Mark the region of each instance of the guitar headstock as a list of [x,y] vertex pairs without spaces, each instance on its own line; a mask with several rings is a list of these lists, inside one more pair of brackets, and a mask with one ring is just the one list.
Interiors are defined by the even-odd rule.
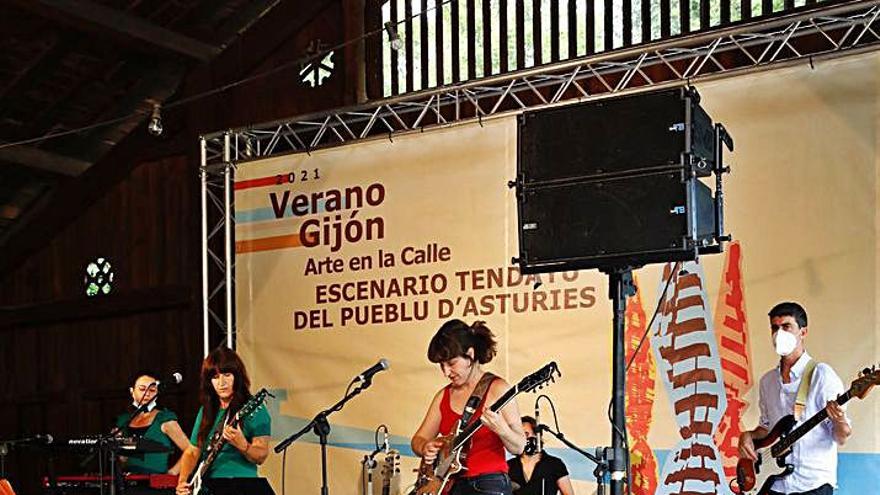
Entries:
[[561,373],[555,361],[546,365],[537,371],[525,377],[517,384],[517,388],[521,391],[526,392],[530,392],[543,387],[550,382],[554,382],[556,377],[561,377]]
[[400,472],[400,452],[394,449],[390,449],[384,457],[381,473],[384,487],[390,485],[392,478]]
[[875,365],[869,368],[866,368],[860,373],[858,378],[852,382],[850,390],[851,396],[857,397],[862,400],[874,386],[880,383],[880,370]]
[[263,388],[254,395],[248,400],[236,414],[237,420],[242,420],[250,416],[266,401],[267,397],[275,397],[267,389]]

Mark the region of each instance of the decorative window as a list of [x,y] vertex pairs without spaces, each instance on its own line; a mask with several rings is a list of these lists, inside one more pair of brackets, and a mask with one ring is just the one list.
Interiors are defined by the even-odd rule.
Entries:
[[[303,84],[314,88],[322,85],[326,79],[332,75],[335,68],[335,63],[333,59],[336,51],[330,51],[319,60],[313,60],[302,67],[299,73],[300,80]],[[326,49],[326,45],[319,40],[313,40],[308,47],[306,54],[310,59],[319,54]]]
[[114,275],[110,261],[102,257],[100,257],[86,265],[86,274],[84,278],[85,291],[87,296],[92,297],[101,294],[105,295],[111,293]]

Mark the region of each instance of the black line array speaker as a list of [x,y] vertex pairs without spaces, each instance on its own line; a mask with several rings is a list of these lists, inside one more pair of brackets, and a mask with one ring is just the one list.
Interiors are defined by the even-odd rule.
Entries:
[[[588,268],[606,269],[669,261],[695,259],[699,253],[720,252],[722,239],[719,128],[699,105],[699,96],[692,87],[662,91],[526,113],[519,116],[517,178],[513,183],[517,189],[519,236],[519,257],[515,260],[524,274]],[[717,177],[715,193],[699,179],[713,174]]]

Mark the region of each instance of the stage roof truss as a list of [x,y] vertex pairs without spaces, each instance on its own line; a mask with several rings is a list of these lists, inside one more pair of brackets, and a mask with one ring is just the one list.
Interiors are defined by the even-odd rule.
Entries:
[[[232,184],[235,168],[250,161],[312,151],[372,139],[393,139],[397,135],[521,113],[525,111],[689,84],[795,64],[877,49],[880,38],[880,0],[862,0],[831,4],[819,4],[813,9],[774,18],[622,49],[558,63],[376,101],[359,106],[208,134],[201,138],[202,155],[204,314],[206,341],[213,321],[218,332],[224,332],[230,345],[234,344],[233,269],[234,258]],[[214,260],[223,276],[221,281],[208,271],[208,258]],[[210,233],[225,232],[223,242],[208,237],[210,223]],[[222,291],[226,303],[211,305]]]

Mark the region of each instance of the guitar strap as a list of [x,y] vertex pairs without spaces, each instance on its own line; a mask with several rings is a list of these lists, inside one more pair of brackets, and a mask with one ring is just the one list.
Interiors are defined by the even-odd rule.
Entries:
[[497,376],[489,372],[485,372],[476,386],[472,394],[468,400],[463,411],[460,422],[463,427],[471,422],[473,416],[480,404],[484,399],[489,387],[496,377]]
[[[490,372],[485,372],[473,391],[466,404],[461,417],[456,435],[466,428],[472,421],[479,421],[479,418],[473,419],[474,414],[484,399],[490,385],[498,377]],[[462,450],[461,455],[463,459],[467,456],[471,443],[472,438],[467,443]]]
[[798,389],[793,412],[795,420],[799,422],[805,411],[807,400],[813,374],[816,368],[817,362],[811,359],[805,366],[802,378]]

